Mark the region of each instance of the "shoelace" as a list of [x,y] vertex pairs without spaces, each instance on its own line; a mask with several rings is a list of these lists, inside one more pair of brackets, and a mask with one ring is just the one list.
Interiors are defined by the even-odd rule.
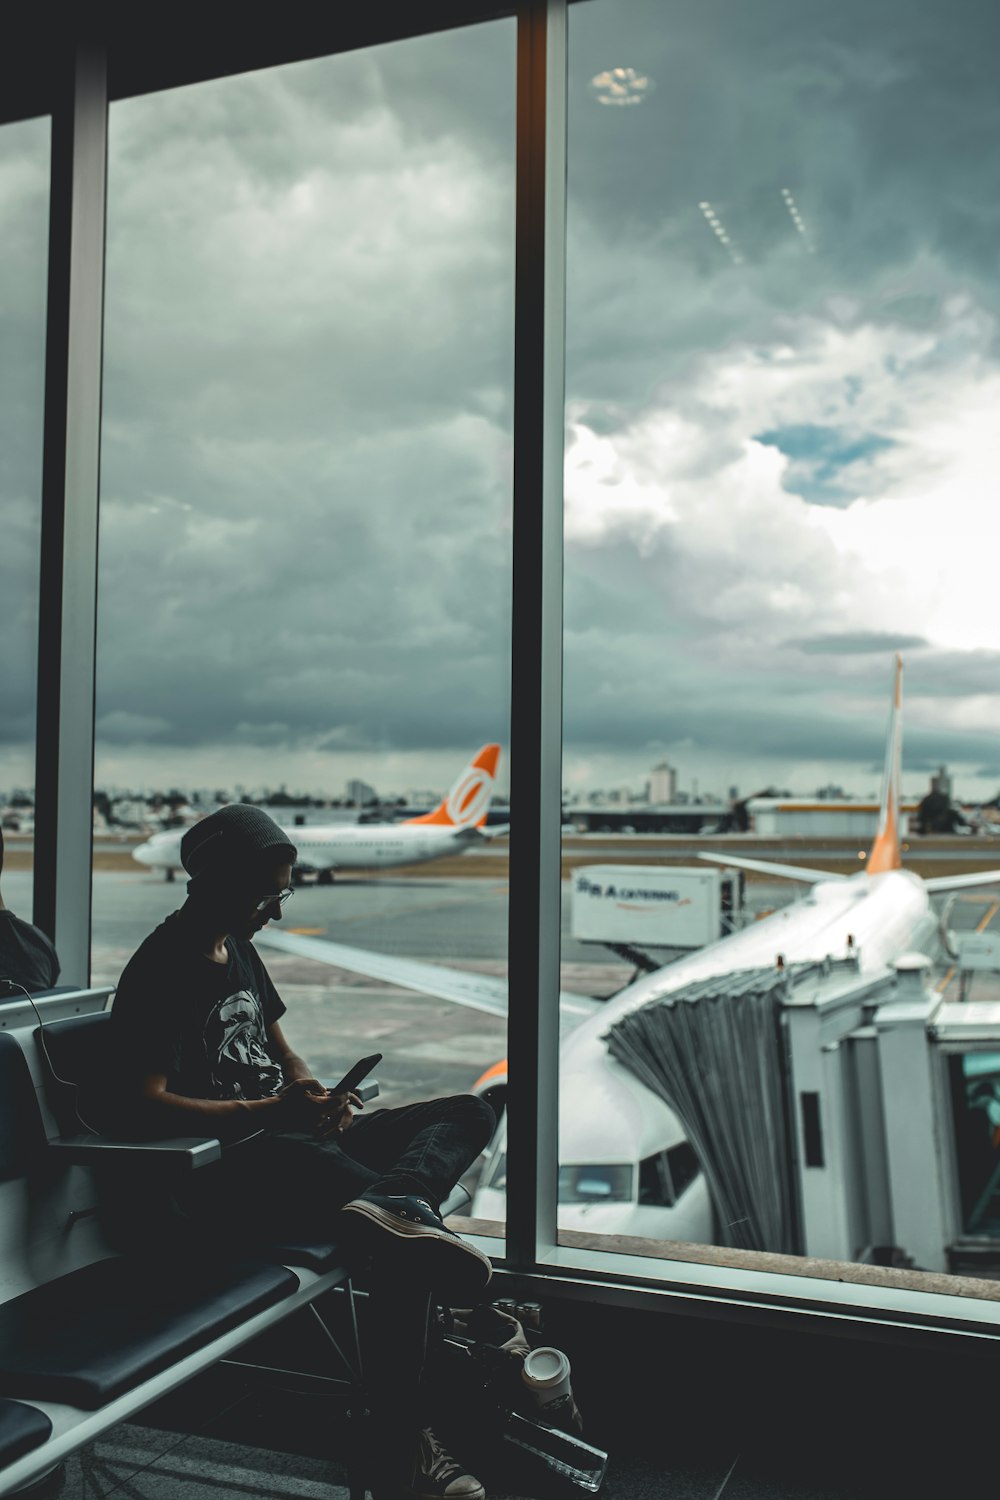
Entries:
[[431,1429],[427,1428],[422,1431],[422,1459],[429,1453],[429,1461],[424,1469],[425,1475],[431,1479],[444,1482],[462,1471],[462,1466],[442,1446]]

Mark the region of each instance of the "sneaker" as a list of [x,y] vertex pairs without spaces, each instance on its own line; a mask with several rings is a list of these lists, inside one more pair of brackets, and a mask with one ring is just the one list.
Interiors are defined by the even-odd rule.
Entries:
[[414,1196],[365,1194],[345,1204],[342,1213],[349,1216],[350,1229],[358,1244],[370,1252],[374,1261],[384,1268],[388,1260],[395,1269],[404,1270],[430,1287],[445,1286],[478,1293],[486,1287],[492,1277],[492,1264],[487,1256],[446,1227],[440,1216],[425,1199]]
[[486,1492],[481,1482],[474,1476],[466,1472],[464,1466],[445,1450],[431,1429],[426,1427],[418,1435],[413,1454],[404,1477],[397,1483],[379,1484],[371,1489],[373,1500],[485,1500]]

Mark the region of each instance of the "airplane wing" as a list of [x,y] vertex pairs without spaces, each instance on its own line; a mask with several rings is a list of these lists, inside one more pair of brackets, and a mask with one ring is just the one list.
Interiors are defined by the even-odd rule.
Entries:
[[942,893],[979,886],[985,886],[1000,883],[1000,869],[991,871],[973,872],[962,874],[928,878],[924,879],[924,886],[930,894]]
[[843,880],[850,877],[838,873],[813,869],[808,867],[774,862],[739,856],[722,855],[714,852],[698,851],[698,858],[714,863],[800,881],[811,884]]
[[[255,935],[255,943],[300,957],[310,958],[331,966],[363,974],[399,987],[413,990],[498,1016],[506,1016],[508,1009],[508,987],[505,979],[375,952],[309,936],[265,928]],[[587,996],[560,992],[560,1010],[564,1026],[571,1027],[601,1008],[601,1002]]]

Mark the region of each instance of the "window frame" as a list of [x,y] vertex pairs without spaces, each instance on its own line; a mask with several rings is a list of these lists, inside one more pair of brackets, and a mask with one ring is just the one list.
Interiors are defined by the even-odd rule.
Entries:
[[508,1154],[516,1191],[509,1196],[506,1243],[473,1233],[469,1238],[495,1255],[499,1271],[537,1294],[834,1331],[850,1337],[1000,1339],[1000,1303],[887,1283],[888,1277],[850,1283],[771,1269],[690,1262],[559,1244],[556,1230],[560,923],[562,672],[562,471],[564,422],[567,0],[525,0],[520,6],[437,1],[411,8],[405,33],[379,9],[345,32],[338,17],[313,33],[257,36],[238,58],[185,44],[172,50],[155,79],[141,73],[140,43],[121,11],[109,10],[104,36],[67,37],[65,13],[42,7],[33,41],[10,51],[2,76],[22,74],[3,107],[6,119],[50,111],[53,116],[40,607],[35,918],[58,942],[66,983],[89,984],[97,539],[108,100],[134,93],[515,14],[517,18],[517,172],[511,762],[518,819],[511,836],[510,869],[510,1056],[519,1085],[508,1097]]

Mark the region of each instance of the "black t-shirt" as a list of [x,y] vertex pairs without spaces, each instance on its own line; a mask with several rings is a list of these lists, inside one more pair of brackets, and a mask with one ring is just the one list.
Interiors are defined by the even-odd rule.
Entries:
[[125,1090],[150,1073],[165,1073],[167,1090],[187,1097],[218,1100],[262,1098],[279,1092],[283,1085],[282,1069],[269,1053],[266,1031],[286,1010],[251,942],[230,937],[226,941],[228,964],[218,964],[202,954],[193,943],[183,915],[176,911],[148,936],[124,969],[112,1004],[112,1032],[116,1062]]
[[[49,937],[38,928],[14,915],[11,911],[4,909],[0,911],[0,979],[8,979],[30,991],[38,991],[54,987],[59,976],[60,966],[56,951]],[[0,998],[13,998],[9,992]]]

